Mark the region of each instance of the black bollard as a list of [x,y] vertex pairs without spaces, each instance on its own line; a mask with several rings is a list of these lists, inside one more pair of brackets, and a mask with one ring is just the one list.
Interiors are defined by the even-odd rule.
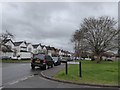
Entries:
[[66,61],[66,76],[68,73],[68,66]]
[[79,63],[79,73],[81,79],[82,77],[82,72],[81,61]]

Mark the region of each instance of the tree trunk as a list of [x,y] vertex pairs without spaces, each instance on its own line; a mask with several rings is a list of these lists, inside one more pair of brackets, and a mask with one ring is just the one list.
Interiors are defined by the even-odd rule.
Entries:
[[101,59],[101,56],[99,55],[97,55],[97,60],[96,58],[97,63],[100,63]]

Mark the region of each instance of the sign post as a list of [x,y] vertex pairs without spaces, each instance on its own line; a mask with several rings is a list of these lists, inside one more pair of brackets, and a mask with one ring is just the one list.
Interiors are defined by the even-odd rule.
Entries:
[[67,61],[63,61],[63,60],[60,62],[65,63],[65,72],[67,76],[68,73],[68,66]]
[[81,61],[79,63],[79,75],[81,79],[82,77],[82,72]]

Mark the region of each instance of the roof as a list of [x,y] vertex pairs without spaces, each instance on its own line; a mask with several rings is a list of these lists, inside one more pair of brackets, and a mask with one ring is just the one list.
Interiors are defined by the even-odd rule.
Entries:
[[7,39],[2,41],[5,43],[6,43],[10,41],[14,44],[14,43],[11,39]]
[[14,45],[17,46],[18,46],[22,43],[24,42],[22,41],[18,42],[14,42]]
[[26,43],[27,46],[32,43]]
[[57,50],[53,47],[51,47],[52,50]]
[[50,46],[46,46],[47,50],[51,50],[51,47]]
[[38,44],[32,45],[34,48],[36,48],[40,45]]
[[12,39],[7,39],[2,41],[4,42],[5,43],[6,43]]

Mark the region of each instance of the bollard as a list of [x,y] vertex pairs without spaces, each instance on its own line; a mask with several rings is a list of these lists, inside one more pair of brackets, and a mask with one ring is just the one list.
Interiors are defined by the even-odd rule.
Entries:
[[67,61],[63,60],[60,62],[65,63],[65,73],[67,76],[68,72],[68,66]]
[[81,79],[82,77],[82,72],[81,61],[79,63],[79,73]]
[[68,66],[66,61],[66,76],[68,73]]

